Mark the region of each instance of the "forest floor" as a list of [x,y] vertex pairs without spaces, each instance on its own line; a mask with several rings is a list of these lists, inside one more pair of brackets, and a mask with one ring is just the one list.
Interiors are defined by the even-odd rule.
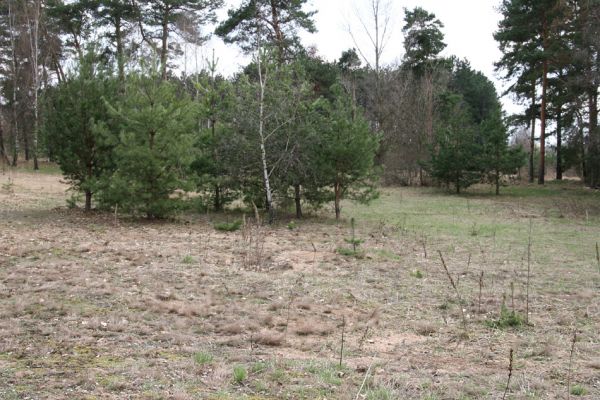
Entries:
[[[174,221],[152,222],[66,208],[67,187],[56,173],[0,172],[0,399],[503,399],[535,399],[600,398],[600,264],[596,258],[596,244],[600,239],[600,194],[569,182],[504,188],[502,196],[493,196],[489,187],[474,188],[461,197],[432,189],[402,188],[383,189],[381,198],[369,206],[344,204],[344,221],[335,223],[328,208],[301,222],[283,218],[273,227],[256,227],[249,221],[244,229],[231,233],[214,230],[213,222],[239,219],[241,214],[182,215]],[[352,253],[350,218],[356,219],[356,237],[365,241]],[[507,389],[510,349],[513,353],[510,382]],[[529,323],[524,322],[529,291]],[[442,254],[450,274],[445,273],[438,251]]]

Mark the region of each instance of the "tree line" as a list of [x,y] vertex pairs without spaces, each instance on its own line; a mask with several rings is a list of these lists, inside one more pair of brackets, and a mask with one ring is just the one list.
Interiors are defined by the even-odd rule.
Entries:
[[[590,187],[600,186],[600,142],[598,126],[598,89],[600,81],[600,0],[503,0],[500,7],[503,18],[495,35],[503,55],[496,65],[510,84],[507,93],[527,106],[524,114],[512,116],[512,124],[529,129],[529,179],[532,183],[537,175],[537,183],[544,184],[546,171],[545,156],[549,136],[555,135],[556,179],[562,179],[564,170],[574,167]],[[536,148],[539,147],[539,165],[535,166]]]
[[[508,143],[507,122],[493,84],[465,60],[440,55],[445,47],[442,22],[421,7],[404,11],[404,57],[398,65],[382,65],[380,59],[384,48],[386,27],[385,0],[371,0],[373,25],[375,63],[369,61],[368,50],[355,45],[331,63],[319,57],[317,49],[303,47],[298,36],[300,30],[315,31],[314,12],[306,10],[306,1],[246,0],[228,12],[225,20],[217,22],[215,12],[223,5],[221,0],[85,0],[64,2],[57,0],[8,0],[0,6],[0,56],[1,82],[0,157],[15,166],[19,157],[33,158],[36,168],[39,155],[57,162],[75,189],[85,194],[85,207],[113,208],[150,217],[162,217],[191,204],[219,210],[237,198],[267,211],[271,221],[277,208],[292,207],[301,218],[303,203],[317,207],[332,201],[338,219],[344,197],[367,201],[377,196],[376,188],[380,177],[386,183],[447,185],[458,192],[476,182],[492,182],[499,191],[502,175],[513,173],[523,164],[524,152]],[[204,61],[204,68],[190,72],[175,64],[178,59],[190,60],[186,49],[203,45],[216,23],[214,33],[253,57],[250,63],[230,78],[218,74],[218,55]],[[510,118],[516,125],[534,118]],[[587,126],[581,126],[580,135],[590,131]],[[505,29],[502,24],[496,36],[500,38]],[[584,156],[593,154],[588,145]]]

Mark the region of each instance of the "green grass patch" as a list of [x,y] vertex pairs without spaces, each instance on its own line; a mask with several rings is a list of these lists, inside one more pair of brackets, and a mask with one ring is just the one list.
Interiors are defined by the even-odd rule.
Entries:
[[219,231],[230,232],[236,231],[240,229],[242,225],[242,221],[240,220],[236,220],[232,222],[219,222],[214,224],[214,228]]

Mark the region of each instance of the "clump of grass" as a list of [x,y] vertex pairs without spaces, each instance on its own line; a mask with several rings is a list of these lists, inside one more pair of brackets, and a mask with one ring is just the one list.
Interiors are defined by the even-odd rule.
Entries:
[[424,276],[424,274],[418,269],[414,269],[410,274],[410,276],[418,279],[422,279]]
[[580,385],[573,385],[571,388],[570,393],[571,395],[578,396],[582,396],[586,394],[587,394],[586,388]]
[[297,228],[297,225],[295,221],[291,221],[287,224],[287,228],[290,230],[295,230],[293,229]]
[[364,252],[360,250],[355,250],[341,247],[336,250],[338,254],[349,257],[357,257],[355,258],[361,259],[365,256]]
[[525,318],[518,313],[514,311],[510,311],[506,306],[505,302],[503,301],[500,311],[499,319],[486,321],[486,325],[491,328],[499,329],[514,328],[522,327],[525,323]]
[[222,222],[216,223],[214,224],[214,228],[219,231],[230,232],[236,231],[239,230],[242,225],[242,221],[240,220],[236,220],[232,222]]
[[194,360],[196,364],[203,365],[208,364],[212,362],[214,358],[210,353],[202,352],[198,352],[194,354]]
[[193,264],[195,262],[194,258],[190,255],[186,255],[182,260],[181,262],[184,264]]
[[247,376],[247,371],[245,367],[240,365],[234,367],[233,372],[233,378],[235,383],[237,384],[241,384],[246,380]]

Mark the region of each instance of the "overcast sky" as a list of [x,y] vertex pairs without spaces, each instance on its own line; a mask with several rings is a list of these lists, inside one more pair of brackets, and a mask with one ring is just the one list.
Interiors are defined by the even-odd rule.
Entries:
[[[495,83],[499,94],[503,91],[504,85],[494,72],[494,62],[500,58],[501,54],[492,35],[497,28],[500,17],[497,9],[502,0],[390,0],[391,29],[389,33],[389,39],[383,55],[383,63],[388,64],[400,60],[403,55],[403,40],[401,31],[403,24],[404,8],[412,9],[416,6],[420,6],[433,13],[444,25],[443,31],[447,48],[443,51],[443,55],[455,55],[469,60],[473,68],[482,72]],[[349,48],[356,47],[348,31],[349,26],[367,57],[372,57],[373,51],[369,45],[363,29],[358,19],[359,14],[367,23],[371,23],[368,6],[371,0],[308,0],[308,10],[317,10],[315,21],[318,32],[314,34],[301,34],[305,46],[315,45],[320,55],[325,59],[331,61],[339,58],[341,52]],[[213,47],[219,60],[219,69],[226,74],[232,74],[249,61],[233,46],[223,44],[218,38],[214,38],[202,48],[203,56],[211,54]],[[508,98],[503,98],[505,109],[510,113],[520,109]],[[240,0],[227,0],[225,9],[220,13],[220,19],[225,18],[227,8],[239,4]]]

